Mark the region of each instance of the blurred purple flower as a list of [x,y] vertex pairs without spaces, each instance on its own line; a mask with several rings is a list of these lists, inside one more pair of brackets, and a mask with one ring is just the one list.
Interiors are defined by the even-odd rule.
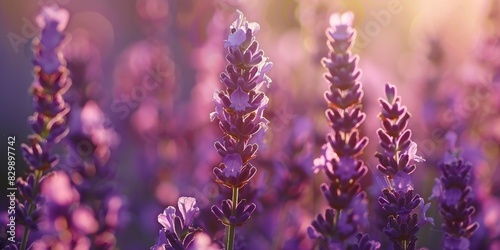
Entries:
[[436,185],[434,186],[431,198],[437,198],[439,203],[439,210],[445,221],[442,226],[445,231],[444,245],[444,249],[470,249],[468,237],[469,239],[479,227],[478,222],[472,222],[472,216],[476,210],[473,204],[474,200],[472,187],[471,185],[472,165],[461,158],[459,150],[455,149],[456,136],[447,136],[451,140],[449,144],[450,148],[446,153],[443,161],[438,164],[442,174],[440,178],[435,180]]
[[[119,224],[123,224],[122,211],[124,202],[113,180],[114,172],[111,156],[118,139],[116,132],[106,124],[105,115],[99,106],[93,92],[87,91],[97,86],[96,77],[100,73],[95,69],[101,67],[96,63],[99,56],[96,50],[91,53],[85,53],[81,51],[88,51],[90,45],[87,40],[76,40],[76,44],[72,42],[65,50],[69,55],[66,59],[74,85],[65,96],[72,105],[71,111],[65,113],[65,118],[71,130],[64,139],[67,152],[66,157],[61,157],[57,172],[50,178],[44,179],[42,192],[47,197],[45,214],[47,221],[42,231],[46,236],[38,240],[34,244],[41,247],[63,246],[67,249],[83,248],[102,249],[112,249],[116,247],[116,240],[115,231]],[[73,240],[66,240],[69,236]]]
[[39,27],[43,29],[41,34],[40,43],[44,46],[44,51],[40,52],[40,66],[45,69],[44,72],[51,73],[55,72],[60,64],[59,54],[54,51],[59,45],[61,43],[65,36],[62,32],[66,27],[69,19],[69,12],[66,10],[58,7],[54,5],[55,6],[46,7],[42,9],[39,15],[37,15],[35,19]]
[[58,48],[65,36],[62,32],[66,27],[69,19],[69,12],[66,10],[54,5],[48,7],[44,7],[36,17],[35,19],[39,27],[43,29],[40,40],[41,46],[38,52],[38,57],[35,58],[35,64],[40,66],[45,74],[51,74],[56,72],[63,62],[61,55],[56,49]]
[[335,13],[331,15],[329,20],[330,28],[328,28],[327,32],[333,39],[343,41],[341,40],[346,40],[351,38],[355,33],[354,29],[352,29],[352,26],[354,18],[354,14],[351,12],[347,12],[342,14],[336,13]]
[[69,19],[69,12],[65,9],[60,8],[55,5],[51,5],[53,6],[49,6],[42,8],[42,9],[35,19],[37,24],[40,28],[49,30],[54,27],[57,32],[63,32],[66,27],[68,23]]

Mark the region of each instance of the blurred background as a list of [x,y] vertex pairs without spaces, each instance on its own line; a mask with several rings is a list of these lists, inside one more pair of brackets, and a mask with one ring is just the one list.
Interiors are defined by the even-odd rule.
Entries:
[[[175,205],[179,196],[195,196],[201,211],[196,221],[206,234],[202,236],[216,244],[223,238],[223,228],[208,209],[230,195],[228,191],[216,184],[211,169],[222,161],[213,146],[222,136],[217,124],[209,121],[209,113],[213,111],[212,93],[221,87],[219,76],[226,64],[223,45],[239,8],[249,21],[259,23],[261,28],[257,36],[261,48],[274,65],[269,74],[273,81],[270,88],[265,90],[271,101],[264,115],[271,121],[270,128],[255,139],[264,142],[254,163],[259,172],[241,196],[257,203],[257,210],[250,222],[237,233],[239,241],[250,249],[308,249],[313,245],[305,232],[315,214],[323,212],[327,205],[318,188],[326,178],[321,174],[313,175],[311,169],[313,159],[319,156],[324,137],[330,130],[323,113],[327,107],[322,95],[328,86],[323,78],[324,71],[319,60],[328,53],[325,33],[331,13],[353,11],[357,40],[353,51],[360,56],[359,65],[363,72],[364,106],[367,118],[361,130],[371,141],[363,157],[370,171],[363,184],[370,197],[371,213],[382,185],[382,176],[375,171],[377,161],[373,156],[377,148],[376,130],[380,125],[377,116],[379,109],[378,98],[383,96],[384,84],[390,82],[395,85],[412,115],[410,123],[420,154],[428,160],[418,167],[414,179],[417,192],[427,200],[439,173],[436,165],[445,150],[445,134],[450,131],[457,133],[464,157],[474,165],[478,213],[476,218],[482,226],[473,240],[475,249],[500,249],[499,205],[500,103],[499,83],[500,79],[500,8],[497,1],[484,0],[476,1],[448,0],[426,1],[391,0],[272,0],[217,0],[211,1],[181,0],[111,0],[106,1],[32,0],[28,1],[0,1],[0,70],[2,91],[0,101],[0,132],[3,138],[14,135],[19,147],[31,132],[26,120],[33,112],[29,89],[33,80],[32,41],[40,33],[33,19],[43,5],[57,4],[71,12],[64,51],[73,83],[72,90],[65,97],[75,110],[93,117],[101,123],[101,130],[94,135],[109,145],[109,166],[113,171],[108,180],[120,191],[123,207],[116,236],[119,249],[146,249],[155,243],[160,227],[156,217],[167,205]],[[436,218],[436,227],[430,226],[420,231],[418,246],[439,249],[442,232],[434,200],[430,213]],[[17,176],[23,175],[27,167],[19,153],[17,161]],[[59,165],[71,168],[74,160],[64,156]],[[6,182],[1,180],[1,193],[6,189]],[[2,152],[6,152],[6,143],[1,143]],[[383,234],[372,237],[383,241]],[[2,198],[2,210],[8,203]]]

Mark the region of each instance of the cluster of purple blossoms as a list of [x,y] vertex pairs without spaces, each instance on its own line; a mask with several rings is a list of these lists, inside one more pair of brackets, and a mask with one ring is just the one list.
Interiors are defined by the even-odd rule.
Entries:
[[437,198],[439,203],[439,210],[444,219],[443,227],[445,234],[443,249],[452,249],[461,250],[470,249],[470,244],[468,239],[479,227],[478,223],[472,221],[472,216],[476,210],[473,205],[474,199],[474,195],[471,184],[472,165],[464,160],[460,155],[460,151],[454,147],[456,139],[456,135],[452,134],[447,134],[450,141],[450,148],[445,154],[443,161],[437,164],[442,174],[440,177],[435,179],[436,185],[434,186],[431,198]]
[[192,226],[194,219],[194,217],[199,210],[199,208],[195,207],[196,203],[196,199],[192,197],[180,197],[178,200],[178,206],[181,216],[176,215],[176,208],[172,206],[167,207],[162,214],[158,214],[158,221],[163,227],[159,232],[158,242],[149,249],[153,250],[182,250],[187,249],[192,242],[196,233],[202,230]]
[[[429,207],[430,203],[424,206],[424,200],[419,195],[415,193],[411,183],[410,174],[416,170],[416,166],[412,162],[422,162],[424,159],[416,155],[417,147],[416,143],[411,141],[411,132],[407,127],[410,116],[411,116],[406,107],[401,105],[401,99],[396,93],[396,87],[387,83],[385,89],[386,99],[380,99],[380,103],[382,107],[382,111],[379,116],[381,120],[382,128],[377,131],[382,152],[377,152],[375,156],[379,159],[379,163],[376,168],[385,175],[388,187],[382,190],[382,194],[378,200],[381,207],[386,218],[386,225],[383,229],[383,231],[393,243],[394,249],[402,249],[409,250],[416,249],[416,241],[418,238],[414,235],[428,222],[433,223],[433,218],[425,217],[425,214]],[[414,211],[419,205],[421,214],[420,218]]]
[[352,54],[351,50],[355,37],[355,31],[352,27],[353,14],[349,12],[341,15],[333,14],[330,18],[331,27],[327,29],[328,44],[330,51],[327,58],[322,59],[323,66],[329,70],[324,76],[330,85],[329,91],[325,92],[325,99],[329,106],[325,113],[333,132],[327,135],[327,142],[323,147],[322,156],[314,161],[314,171],[323,170],[331,183],[322,183],[321,189],[331,208],[327,209],[325,216],[319,214],[308,229],[309,237],[316,239],[320,249],[340,249],[345,247],[348,239],[355,235],[366,224],[367,210],[366,194],[361,190],[360,179],[366,174],[368,170],[364,163],[356,158],[362,153],[368,142],[368,138],[359,136],[359,127],[365,119],[365,115],[361,110],[361,101],[363,94],[359,80],[361,73],[357,66],[358,56]]
[[250,162],[256,155],[258,144],[248,142],[262,128],[267,128],[268,120],[263,117],[263,112],[268,103],[268,99],[264,93],[258,90],[265,84],[269,86],[271,79],[265,75],[272,68],[272,63],[268,61],[255,38],[255,34],[260,28],[259,24],[247,22],[242,13],[238,11],[239,17],[231,26],[229,35],[224,45],[228,50],[226,58],[229,63],[220,78],[226,89],[214,93],[215,112],[210,115],[212,122],[216,117],[219,121],[219,126],[224,134],[224,141],[214,143],[217,150],[223,161],[219,166],[214,168],[213,172],[217,177],[216,181],[232,190],[232,198],[222,201],[222,208],[213,205],[212,211],[221,222],[229,228],[226,249],[233,249],[235,227],[243,225],[249,218],[257,206],[252,203],[247,205],[245,200],[239,200],[238,193],[239,189],[248,183],[258,170]]
[[58,162],[58,157],[51,152],[52,147],[68,134],[68,129],[66,117],[70,109],[64,100],[62,95],[67,91],[71,84],[65,62],[60,51],[62,42],[65,37],[63,33],[69,19],[69,13],[65,10],[53,6],[43,8],[35,20],[42,30],[41,37],[34,42],[35,66],[35,80],[32,86],[33,102],[35,113],[29,118],[29,122],[34,132],[29,138],[29,143],[21,146],[24,158],[29,166],[29,175],[24,179],[18,177],[17,184],[20,197],[17,201],[16,214],[18,222],[24,226],[24,231],[20,249],[26,249],[28,243],[30,230],[37,231],[43,212],[42,206],[43,198],[40,194],[40,184],[46,175]]

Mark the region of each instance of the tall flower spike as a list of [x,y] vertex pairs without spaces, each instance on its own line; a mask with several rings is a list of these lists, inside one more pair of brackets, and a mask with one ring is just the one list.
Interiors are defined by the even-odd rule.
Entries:
[[[91,43],[83,36],[73,33],[72,40],[64,49],[68,69],[71,71],[72,86],[65,95],[66,99],[72,108],[67,117],[70,131],[63,142],[67,152],[58,165],[57,178],[45,178],[42,184],[42,193],[45,198],[45,215],[47,219],[43,231],[43,237],[34,243],[39,248],[49,248],[57,245],[61,248],[70,249],[86,248],[95,249],[115,249],[117,241],[115,235],[116,229],[121,222],[120,213],[123,209],[123,201],[114,180],[113,154],[118,136],[112,128],[105,126],[105,115],[97,103],[95,94],[91,90],[99,83],[97,79],[100,74],[98,61],[99,55],[96,51],[91,50]],[[61,195],[72,193],[74,197],[70,202],[62,204],[58,201]],[[65,178],[60,176],[70,176],[66,185],[56,184]],[[68,241],[70,235],[72,240]]]
[[321,189],[331,208],[326,211],[325,218],[320,214],[308,230],[310,237],[316,239],[321,249],[328,249],[334,247],[346,248],[347,244],[346,240],[355,235],[366,220],[366,204],[365,193],[361,191],[360,179],[368,172],[364,162],[356,158],[362,153],[368,142],[366,137],[360,138],[358,130],[365,118],[365,114],[361,110],[361,101],[363,94],[362,85],[359,79],[362,71],[357,67],[358,57],[350,52],[354,42],[356,33],[352,28],[353,16],[351,12],[340,14],[333,14],[330,18],[330,26],[326,32],[328,39],[327,44],[330,50],[328,56],[322,60],[322,64],[328,71],[324,76],[330,85],[329,90],[325,92],[324,98],[328,104],[328,108],[325,113],[327,120],[333,131],[326,136],[327,142],[323,147],[323,155],[315,160],[313,168],[315,172],[324,171],[330,182],[321,184]]
[[[377,131],[380,140],[380,144],[382,151],[375,154],[379,161],[378,170],[384,174],[389,187],[383,189],[378,201],[387,218],[384,218],[387,223],[383,231],[393,243],[394,249],[409,250],[416,249],[416,242],[418,238],[414,235],[428,222],[433,223],[433,218],[426,217],[425,213],[431,204],[424,205],[424,199],[414,192],[410,177],[410,174],[414,172],[416,168],[414,162],[421,162],[425,160],[417,154],[417,147],[416,143],[411,141],[411,132],[407,127],[411,114],[407,112],[407,108],[401,104],[401,99],[397,94],[395,86],[388,84],[385,87],[386,99],[380,99],[382,111],[379,115],[381,122],[382,128]],[[414,210],[420,206],[420,218]]]
[[61,9],[56,6],[44,7],[36,17],[37,24],[42,29],[41,36],[33,42],[34,50],[35,79],[31,88],[35,113],[29,118],[29,122],[34,132],[29,138],[29,143],[21,146],[24,158],[30,167],[27,179],[18,178],[17,183],[21,197],[17,200],[16,211],[17,221],[24,226],[24,231],[20,249],[27,249],[30,230],[37,230],[42,212],[42,208],[40,192],[40,183],[42,179],[58,162],[57,156],[51,152],[51,148],[61,140],[68,132],[66,117],[70,107],[65,102],[62,96],[71,84],[61,51],[61,44],[65,36],[63,32],[68,22],[69,14],[67,10]]
[[268,103],[268,99],[260,89],[262,85],[268,86],[271,81],[265,74],[272,68],[272,63],[268,61],[255,38],[255,34],[260,28],[259,24],[247,22],[242,12],[238,11],[239,18],[230,26],[230,34],[224,44],[228,51],[226,58],[229,63],[219,78],[226,88],[214,93],[215,112],[210,115],[211,120],[217,118],[224,137],[223,141],[216,142],[215,146],[219,154],[223,158],[223,162],[213,170],[216,177],[216,182],[232,189],[232,198],[223,201],[222,210],[216,206],[212,206],[212,211],[221,222],[228,227],[228,235],[226,245],[227,250],[233,250],[235,226],[242,226],[249,218],[257,205],[253,204],[244,206],[238,196],[238,190],[249,182],[257,170],[249,161],[256,157],[258,145],[248,142],[262,128],[267,128],[268,121],[263,116],[263,112]]
[[[465,162],[460,155],[460,151],[454,147],[454,142],[449,143],[451,147],[446,153],[442,162],[437,165],[443,174],[440,177],[435,179],[436,184],[433,189],[432,197],[438,198],[439,206],[439,210],[444,219],[443,227],[445,234],[443,249],[452,250],[450,249],[463,250],[470,248],[469,239],[479,226],[478,222],[473,222],[471,217],[475,213],[475,209],[473,205],[474,200],[471,182],[472,166],[469,162]],[[448,140],[453,140],[452,133],[447,136]]]

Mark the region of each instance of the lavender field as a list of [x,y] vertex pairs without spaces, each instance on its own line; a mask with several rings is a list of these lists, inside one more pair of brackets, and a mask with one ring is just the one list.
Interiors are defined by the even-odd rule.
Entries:
[[346,0],[137,0],[117,1],[35,0],[31,1],[0,1],[0,73],[3,77],[0,102],[2,171],[0,209],[0,249],[42,249],[205,250],[332,249],[365,250],[388,249],[483,249],[500,250],[500,1],[491,0],[470,1]]

